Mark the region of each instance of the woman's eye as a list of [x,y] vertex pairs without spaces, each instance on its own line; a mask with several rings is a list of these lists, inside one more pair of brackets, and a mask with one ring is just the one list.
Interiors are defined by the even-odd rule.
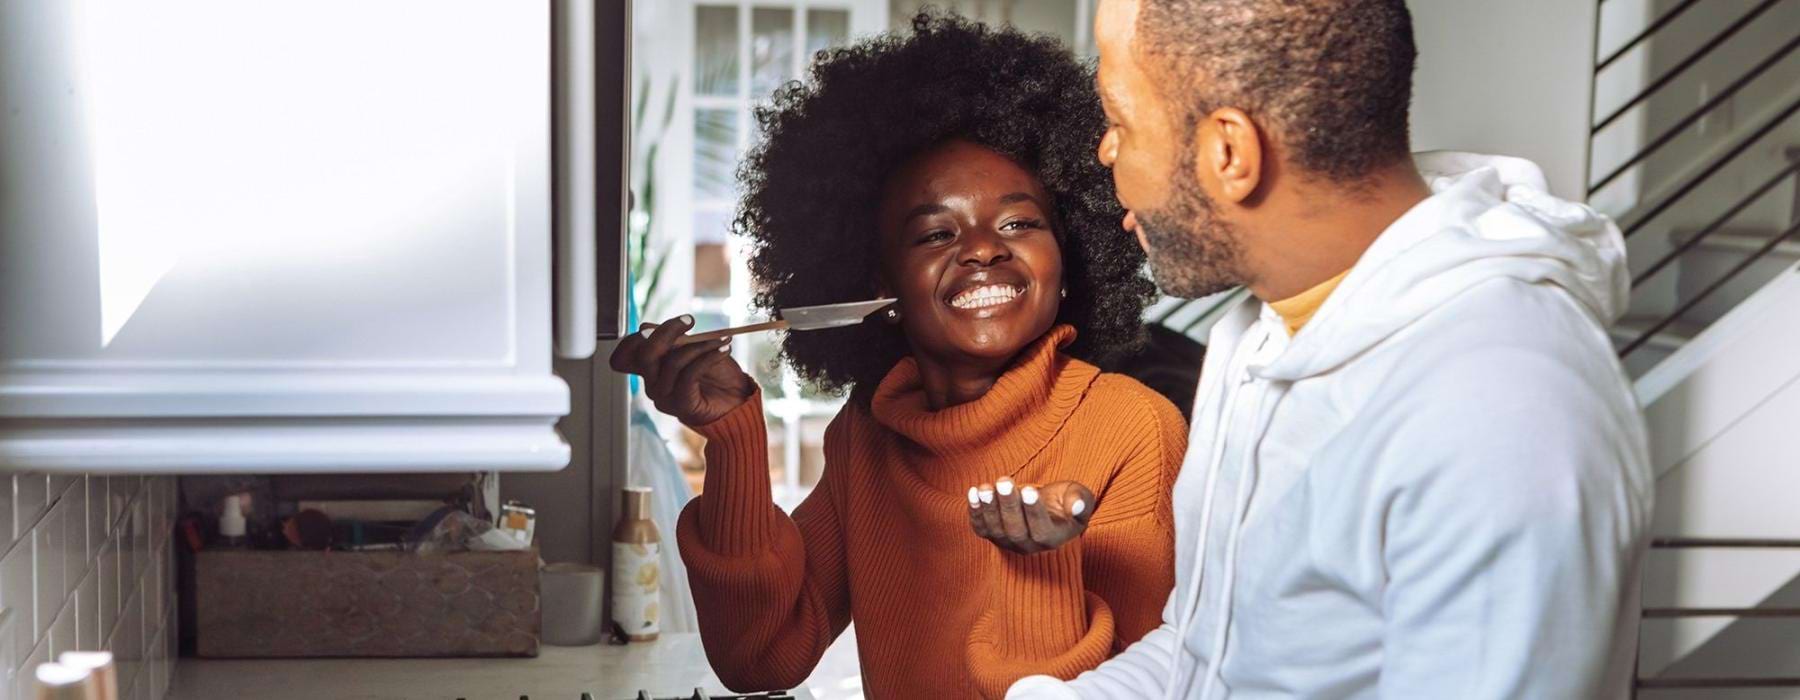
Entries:
[[932,243],[941,242],[952,238],[952,234],[946,230],[934,230],[925,234],[919,239],[919,243]]
[[1014,231],[1015,230],[1024,230],[1039,229],[1043,227],[1042,221],[1033,219],[1017,219],[1006,223],[1002,226],[1002,230]]

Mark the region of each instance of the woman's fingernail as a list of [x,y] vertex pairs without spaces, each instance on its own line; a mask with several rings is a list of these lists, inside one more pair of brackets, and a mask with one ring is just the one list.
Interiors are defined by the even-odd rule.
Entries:
[[1086,505],[1084,500],[1077,500],[1071,505],[1070,509],[1071,515],[1078,516],[1086,510]]
[[970,487],[968,494],[968,502],[972,508],[978,507],[980,500],[978,493],[979,489],[975,487]]
[[996,489],[1000,496],[1009,496],[1013,493],[1014,487],[1013,482],[1008,478],[1002,478],[996,482]]
[[719,348],[719,352],[724,353],[729,353],[731,350],[731,345],[728,343],[723,343]]
[[978,497],[980,502],[990,504],[994,502],[994,492],[991,490],[984,489],[979,490]]
[[1021,494],[1022,501],[1026,505],[1035,505],[1039,500],[1037,488],[1027,486],[1022,489]]
[[685,315],[685,314],[678,319],[684,324],[689,326],[693,325],[694,321],[693,317],[690,315]]

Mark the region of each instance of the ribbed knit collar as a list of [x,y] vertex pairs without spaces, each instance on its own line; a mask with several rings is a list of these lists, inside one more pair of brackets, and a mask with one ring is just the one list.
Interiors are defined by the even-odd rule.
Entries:
[[930,410],[916,361],[910,357],[902,359],[881,382],[871,400],[871,412],[876,422],[909,441],[917,456],[930,463],[918,476],[937,488],[955,490],[1015,472],[1044,448],[1062,427],[1100,371],[1095,367],[1057,352],[1074,340],[1076,333],[1072,326],[1058,325],[1021,352],[1013,364],[980,399],[937,411]]

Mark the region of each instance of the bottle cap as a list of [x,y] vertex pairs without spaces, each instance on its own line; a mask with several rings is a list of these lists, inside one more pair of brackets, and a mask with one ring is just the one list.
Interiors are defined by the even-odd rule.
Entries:
[[622,506],[623,520],[640,520],[649,519],[651,511],[651,502],[652,490],[648,487],[623,487],[622,492]]
[[36,682],[35,699],[40,700],[92,700],[95,696],[91,673],[86,669],[51,662],[47,662],[37,666],[34,673]]
[[224,505],[224,509],[219,522],[219,532],[221,536],[230,537],[240,537],[245,535],[246,529],[246,522],[239,495],[227,496]]
[[58,661],[62,665],[90,671],[96,690],[95,700],[118,700],[117,677],[112,653],[103,651],[69,651],[61,654]]

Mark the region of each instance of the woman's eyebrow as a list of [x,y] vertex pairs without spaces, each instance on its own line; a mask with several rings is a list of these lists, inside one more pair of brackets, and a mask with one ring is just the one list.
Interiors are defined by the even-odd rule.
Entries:
[[937,203],[929,203],[916,206],[906,212],[902,219],[902,224],[909,222],[915,218],[949,212],[949,208],[943,204]]
[[1017,203],[1028,202],[1042,206],[1036,197],[1026,192],[1014,192],[1003,196],[999,200],[1001,204],[1013,204]]

